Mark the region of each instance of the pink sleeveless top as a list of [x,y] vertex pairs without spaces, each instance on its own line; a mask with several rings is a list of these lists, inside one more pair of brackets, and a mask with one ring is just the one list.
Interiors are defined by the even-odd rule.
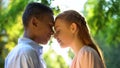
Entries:
[[78,55],[75,56],[72,62],[72,66],[71,64],[70,68],[104,68],[104,66],[97,52],[92,48],[88,46],[84,46],[79,50]]

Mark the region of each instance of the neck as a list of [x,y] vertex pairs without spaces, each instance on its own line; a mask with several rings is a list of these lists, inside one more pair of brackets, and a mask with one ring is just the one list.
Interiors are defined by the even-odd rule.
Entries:
[[36,39],[32,37],[31,33],[30,33],[26,31],[24,31],[24,33],[23,37],[29,38],[30,39],[39,44]]
[[34,40],[34,38],[32,38],[32,34],[30,32],[25,30],[23,36],[24,37],[28,38],[32,40]]
[[24,31],[23,37],[30,38],[29,35],[30,34],[26,31]]
[[72,44],[71,47],[74,52],[75,55],[77,55],[79,51],[84,45],[80,40],[76,39],[75,39]]

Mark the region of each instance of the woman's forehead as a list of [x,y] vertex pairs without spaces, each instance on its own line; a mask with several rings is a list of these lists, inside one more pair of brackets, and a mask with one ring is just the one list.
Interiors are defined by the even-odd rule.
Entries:
[[65,25],[67,25],[66,21],[62,20],[63,19],[59,19],[55,21],[55,24],[54,28],[57,29],[55,28],[59,28],[68,27]]

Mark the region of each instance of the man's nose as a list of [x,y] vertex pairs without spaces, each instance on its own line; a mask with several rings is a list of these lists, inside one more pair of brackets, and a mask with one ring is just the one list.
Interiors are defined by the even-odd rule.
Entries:
[[51,35],[55,34],[54,33],[53,29],[52,31],[51,29]]
[[58,34],[54,33],[54,38],[57,39],[57,35]]

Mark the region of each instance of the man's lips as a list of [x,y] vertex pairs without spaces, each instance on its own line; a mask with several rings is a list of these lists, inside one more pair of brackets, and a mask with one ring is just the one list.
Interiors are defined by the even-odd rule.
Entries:
[[48,41],[51,37],[51,35],[47,35],[47,36]]

